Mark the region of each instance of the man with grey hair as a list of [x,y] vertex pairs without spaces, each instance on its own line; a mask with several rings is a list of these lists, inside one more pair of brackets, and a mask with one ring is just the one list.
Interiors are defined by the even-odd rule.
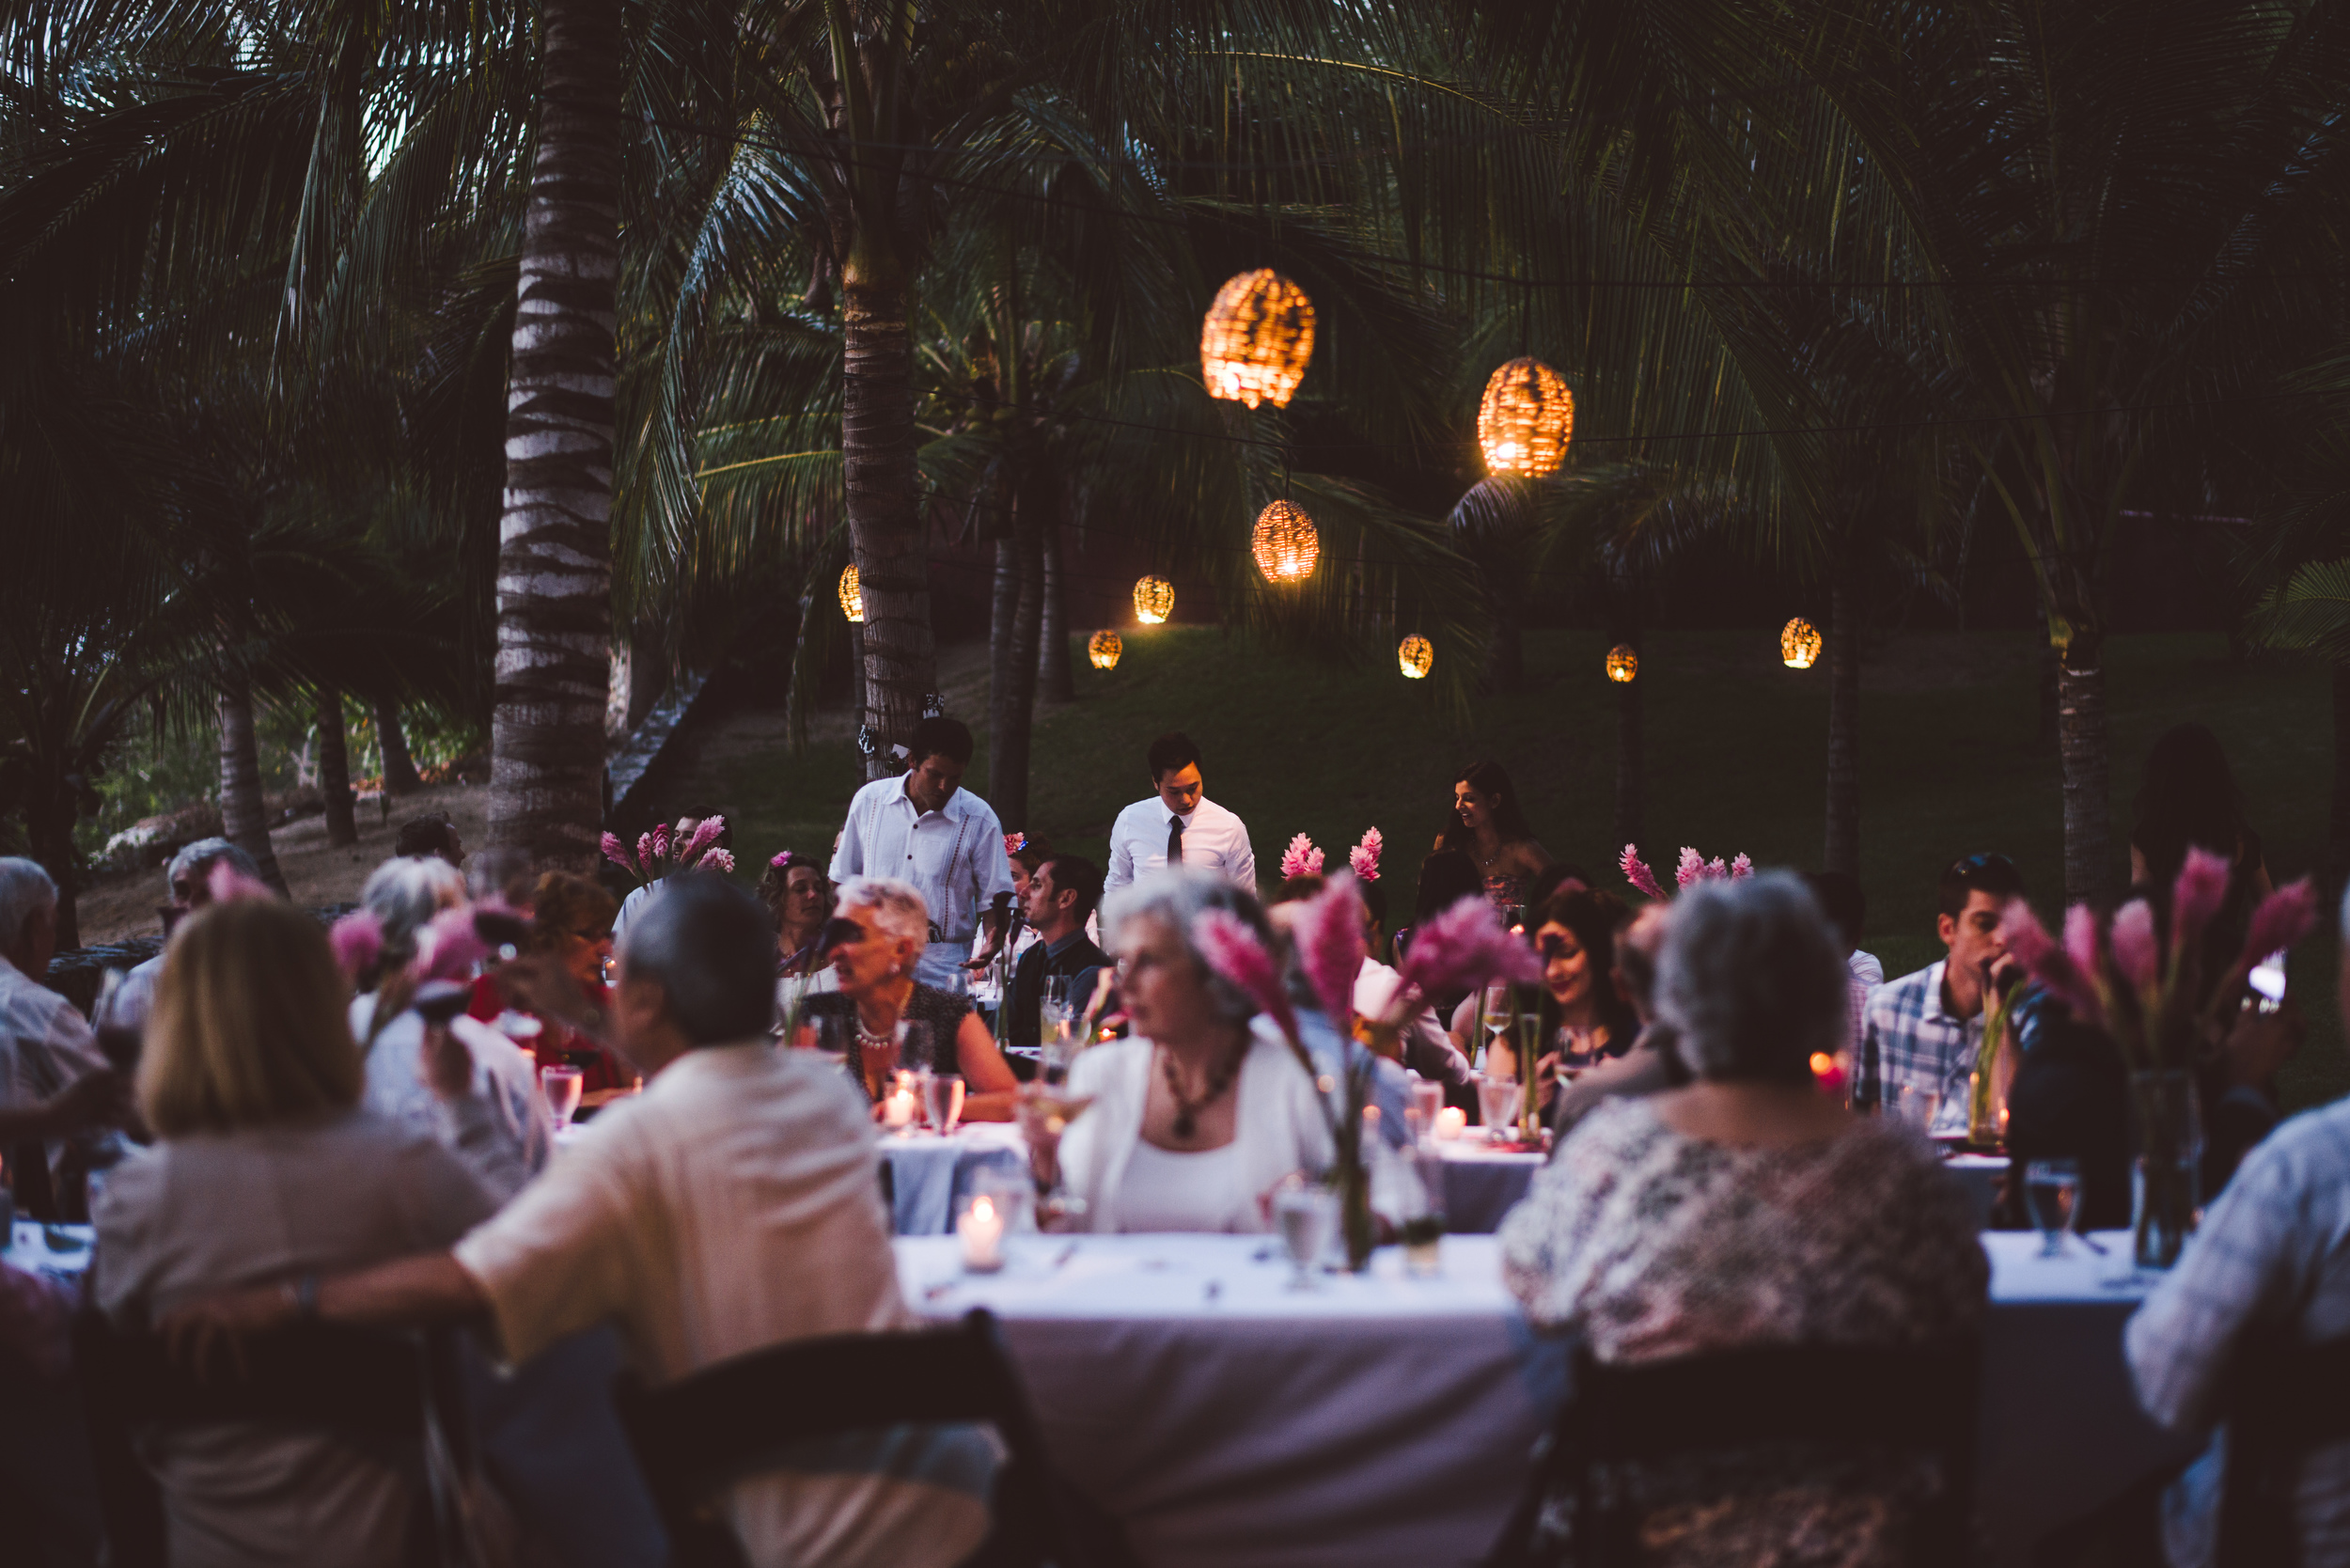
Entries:
[[[627,931],[610,1019],[616,1045],[648,1075],[644,1093],[606,1107],[577,1143],[505,1209],[449,1249],[330,1278],[260,1287],[200,1302],[165,1321],[165,1334],[195,1338],[279,1327],[306,1313],[345,1324],[404,1327],[471,1319],[483,1323],[509,1362],[525,1361],[566,1336],[606,1321],[619,1325],[637,1373],[655,1386],[734,1357],[809,1336],[910,1327],[875,1179],[875,1133],[855,1090],[816,1053],[773,1047],[774,930],[764,909],[718,877],[684,872],[666,879]],[[853,1564],[942,1568],[965,1559],[985,1532],[992,1467],[977,1434],[895,1432],[826,1444],[804,1465],[778,1454],[773,1469],[733,1486],[726,1513],[751,1563],[826,1568]]]
[[[215,866],[225,864],[241,876],[259,882],[258,867],[247,852],[225,838],[212,837],[186,844],[172,856],[164,869],[169,901],[164,911],[166,939],[180,919],[212,902],[211,877]],[[133,1039],[142,1036],[152,1011],[154,994],[164,958],[160,952],[128,971],[120,984],[102,997],[93,1021],[98,1030],[116,1031]]]
[[42,983],[55,949],[57,888],[45,870],[30,859],[0,857],[0,1152],[6,1153],[16,1190],[52,1212],[40,1217],[82,1218],[82,1199],[67,1179],[66,1159],[71,1140],[118,1119],[122,1095],[120,1081],[108,1068],[90,1028],[70,1001]]

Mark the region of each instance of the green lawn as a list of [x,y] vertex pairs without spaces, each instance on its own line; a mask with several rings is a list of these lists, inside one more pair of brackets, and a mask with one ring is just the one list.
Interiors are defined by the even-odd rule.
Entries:
[[[1147,791],[1143,749],[1157,732],[1183,727],[1201,744],[1210,794],[1245,817],[1267,878],[1290,835],[1305,830],[1338,861],[1369,825],[1386,836],[1390,898],[1407,902],[1418,860],[1445,821],[1452,775],[1480,756],[1500,760],[1515,776],[1539,836],[1551,851],[1619,887],[1611,842],[1615,691],[1600,676],[1604,639],[1592,633],[1546,633],[1528,639],[1527,691],[1478,700],[1465,717],[1448,716],[1387,661],[1353,666],[1280,654],[1209,627],[1124,628],[1125,658],[1113,673],[1078,665],[1078,702],[1041,715],[1033,823],[1062,848],[1100,857],[1117,810]],[[1872,659],[1863,697],[1863,872],[1870,902],[1868,945],[1898,975],[1935,957],[1932,882],[1942,864],[1964,852],[1996,848],[2017,859],[2052,924],[2062,880],[2057,758],[2037,744],[2033,645],[2028,634],[1919,634],[1898,640]],[[1648,848],[1662,875],[1683,843],[1720,856],[1746,851],[1761,865],[1814,866],[1821,848],[1826,672],[1784,669],[1767,632],[1653,634],[1645,643]],[[2302,874],[2323,851],[2330,769],[2329,683],[2325,670],[2296,664],[2231,662],[2217,635],[2117,637],[2108,652],[2118,855],[2124,857],[2129,801],[2150,743],[2165,727],[2192,716],[2209,724],[2227,745],[2279,881]],[[854,751],[834,740],[804,753],[738,749],[690,783],[704,808],[732,808],[745,871],[781,845],[825,849],[859,774]],[[2290,1103],[2308,1105],[2350,1089],[2328,943],[2319,937],[2295,955],[2294,988],[2312,1014],[2312,1040],[2285,1082]],[[984,692],[968,675],[948,687],[951,711],[983,716]],[[984,786],[984,748],[969,775]]]

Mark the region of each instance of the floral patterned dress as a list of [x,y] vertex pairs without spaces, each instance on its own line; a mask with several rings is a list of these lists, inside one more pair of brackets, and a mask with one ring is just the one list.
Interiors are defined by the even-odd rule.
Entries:
[[[1777,1149],[1738,1148],[1688,1137],[1668,1128],[1646,1099],[1616,1099],[1591,1111],[1500,1227],[1505,1278],[1539,1329],[1580,1334],[1600,1361],[1638,1362],[1774,1343],[1905,1344],[1943,1340],[1980,1330],[1989,1274],[1966,1198],[1923,1140],[1904,1125],[1864,1120],[1831,1140]],[[1647,1560],[1676,1568],[1895,1564],[1904,1560],[1907,1514],[1936,1484],[1930,1465],[1868,1463],[1818,1453],[1761,1449],[1600,1478],[1633,1497]],[[1564,1559],[1572,1500],[1561,1496],[1545,1510],[1543,1544]]]

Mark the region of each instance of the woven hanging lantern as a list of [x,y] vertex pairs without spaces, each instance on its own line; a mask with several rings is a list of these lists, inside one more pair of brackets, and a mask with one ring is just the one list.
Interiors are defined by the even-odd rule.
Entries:
[[1286,501],[1275,501],[1266,507],[1257,520],[1252,532],[1251,549],[1257,565],[1268,582],[1277,585],[1299,583],[1311,574],[1319,556],[1319,536],[1309,516],[1303,510]]
[[845,569],[839,580],[838,593],[839,604],[847,619],[853,623],[863,623],[865,617],[858,570],[853,563]]
[[1401,673],[1405,679],[1418,680],[1426,678],[1433,666],[1433,646],[1428,639],[1418,635],[1412,635],[1403,639],[1399,648],[1398,660]]
[[1790,668],[1806,669],[1812,666],[1821,655],[1824,644],[1821,633],[1806,619],[1798,617],[1790,619],[1782,630],[1779,646],[1783,663]]
[[1088,657],[1093,667],[1107,671],[1115,668],[1122,653],[1122,639],[1114,630],[1103,629],[1093,635],[1088,643]]
[[1174,600],[1174,587],[1167,579],[1155,575],[1146,575],[1137,580],[1134,589],[1133,598],[1137,622],[1146,625],[1156,625],[1165,622],[1170,615]]
[[1519,357],[1501,365],[1488,380],[1479,410],[1478,435],[1489,473],[1496,477],[1541,477],[1556,473],[1563,464],[1574,420],[1574,398],[1564,380],[1549,366],[1530,357]]
[[1315,334],[1315,314],[1310,301],[1296,284],[1266,268],[1234,276],[1222,287],[1205,318],[1201,340],[1201,362],[1206,387],[1213,398],[1238,401],[1254,410],[1262,401],[1283,408],[1289,403],[1310,361]]
[[1638,672],[1639,662],[1637,652],[1629,644],[1618,644],[1609,651],[1606,657],[1605,665],[1607,680],[1619,683],[1629,683],[1636,680]]

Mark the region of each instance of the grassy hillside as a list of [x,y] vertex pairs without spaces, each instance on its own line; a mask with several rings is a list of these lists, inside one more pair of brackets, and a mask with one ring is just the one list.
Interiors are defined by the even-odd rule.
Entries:
[[[1373,824],[1387,838],[1390,897],[1407,903],[1418,862],[1445,821],[1451,777],[1469,761],[1491,756],[1512,770],[1542,841],[1613,887],[1614,690],[1600,676],[1604,641],[1596,634],[1547,633],[1530,639],[1527,691],[1478,700],[1466,715],[1447,714],[1387,662],[1350,666],[1275,653],[1210,627],[1126,628],[1126,655],[1113,673],[1078,666],[1078,701],[1041,716],[1031,823],[1062,848],[1100,857],[1116,811],[1147,792],[1143,749],[1163,729],[1186,728],[1203,747],[1209,793],[1248,822],[1266,875],[1291,834],[1304,830],[1335,856]],[[1863,691],[1863,877],[1870,900],[1868,945],[1896,975],[1935,957],[1932,881],[1947,860],[1972,850],[1999,849],[2017,859],[2046,916],[2061,895],[2058,760],[2037,743],[2033,644],[2026,634],[1925,634],[1898,640],[1873,658]],[[1643,653],[1647,743],[1646,847],[1661,871],[1684,843],[1714,855],[1748,852],[1760,865],[1813,866],[1821,851],[1826,672],[1786,670],[1768,634],[1689,631],[1652,635]],[[2206,721],[2226,743],[2280,882],[2308,870],[2324,847],[2331,761],[2327,676],[2310,666],[2230,661],[2217,635],[2116,638],[2108,661],[2114,748],[2117,876],[2124,857],[2130,796],[2154,737],[2186,717]],[[732,808],[745,870],[777,847],[823,850],[860,774],[853,749],[835,737],[795,757],[774,739],[743,735],[718,747],[681,791],[702,808]],[[2333,956],[2321,937],[2295,956],[2294,989],[2312,1013],[2314,1039],[2287,1079],[2291,1099],[2304,1105],[2350,1088],[2333,992]],[[984,713],[983,670],[966,651],[947,684],[950,711],[973,719]],[[984,747],[969,776],[984,789]]]

